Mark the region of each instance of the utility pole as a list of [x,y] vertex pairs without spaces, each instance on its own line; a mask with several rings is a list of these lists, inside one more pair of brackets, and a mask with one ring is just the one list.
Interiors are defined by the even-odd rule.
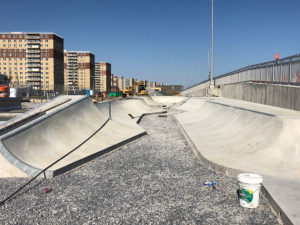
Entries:
[[213,11],[213,0],[212,1],[212,13],[211,30],[211,73],[210,77],[211,77],[210,85],[210,89],[213,89],[214,87],[213,73],[214,65],[214,23],[213,18],[214,20]]
[[208,51],[208,80],[210,80],[210,72],[211,74],[210,67],[210,48]]

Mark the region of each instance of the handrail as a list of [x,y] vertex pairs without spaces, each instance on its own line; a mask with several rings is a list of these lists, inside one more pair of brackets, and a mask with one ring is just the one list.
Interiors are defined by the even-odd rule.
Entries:
[[[222,78],[231,76],[240,73],[253,70],[255,69],[259,69],[261,70],[267,68],[272,68],[276,66],[276,67],[288,64],[291,64],[300,62],[300,53],[295,55],[294,55],[283,58],[278,60],[274,60],[261,63],[255,64],[248,66],[229,72],[225,73],[215,77],[215,81]],[[188,90],[192,88],[205,83],[209,81],[210,80],[205,80],[203,81],[198,83],[184,89],[184,91]],[[293,85],[298,85],[296,84],[298,83],[289,81],[290,84]],[[251,80],[256,80],[254,79],[248,79]],[[266,81],[268,80],[264,80],[262,81]]]

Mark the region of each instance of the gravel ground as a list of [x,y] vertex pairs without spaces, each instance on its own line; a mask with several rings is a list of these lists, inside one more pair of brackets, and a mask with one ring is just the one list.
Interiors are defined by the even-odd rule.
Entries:
[[[161,118],[156,115],[143,118],[141,124],[149,134],[69,172],[49,180],[42,180],[24,193],[1,207],[0,224],[150,224],[281,224],[265,198],[261,196],[261,201],[258,209],[247,209],[239,206],[236,193],[237,185],[236,180],[214,172],[204,167],[195,156],[182,135],[180,130],[171,115],[166,118]],[[1,188],[0,195],[2,199],[21,185],[28,179],[0,179]],[[215,181],[217,185],[216,189],[210,188],[203,185],[204,180]],[[53,191],[45,193],[44,188],[52,187]]]

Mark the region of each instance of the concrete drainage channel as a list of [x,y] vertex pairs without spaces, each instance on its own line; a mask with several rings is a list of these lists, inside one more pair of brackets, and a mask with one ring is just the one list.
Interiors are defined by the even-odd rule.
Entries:
[[[44,181],[1,208],[0,223],[3,224],[8,221],[12,224],[82,224],[86,223],[107,224],[132,224],[151,223],[162,224],[166,223],[187,224],[280,224],[266,199],[262,197],[260,205],[257,209],[247,209],[240,207],[235,192],[237,188],[236,179],[228,177],[208,169],[200,162],[191,149],[176,123],[172,114],[147,115],[140,121],[140,125],[145,129],[148,134],[125,145],[113,151],[68,172],[49,180]],[[24,182],[27,178],[10,178],[1,180],[2,186],[0,193],[1,197],[12,191],[13,187]],[[204,186],[204,180],[215,180],[216,188]],[[167,117],[159,117],[159,115],[167,115]]]

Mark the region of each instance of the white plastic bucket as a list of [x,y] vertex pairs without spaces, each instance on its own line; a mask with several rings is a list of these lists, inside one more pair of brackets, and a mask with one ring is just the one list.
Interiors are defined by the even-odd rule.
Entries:
[[9,96],[13,98],[19,97],[18,96],[18,89],[14,88],[10,88],[10,95]]
[[258,206],[259,202],[259,198],[261,185],[263,181],[262,177],[260,175],[251,173],[240,173],[242,174],[238,174],[239,188],[238,193],[239,191],[239,201],[241,206],[248,208],[255,208]]

